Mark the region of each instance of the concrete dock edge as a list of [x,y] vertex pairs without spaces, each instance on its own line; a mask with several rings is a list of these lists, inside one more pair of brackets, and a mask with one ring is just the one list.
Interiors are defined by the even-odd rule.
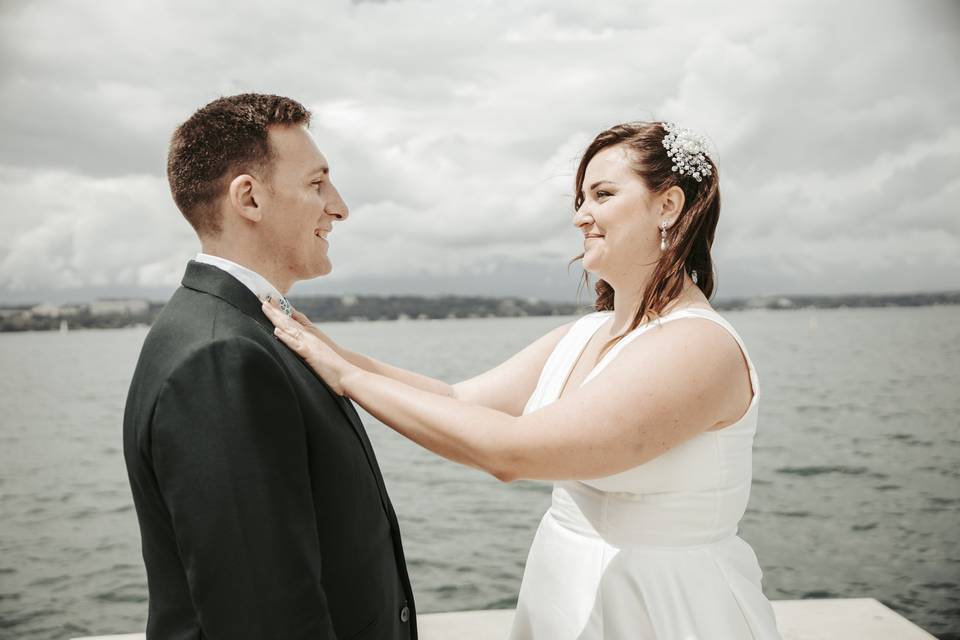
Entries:
[[[785,640],[936,640],[932,635],[872,598],[850,599],[788,600],[772,602],[781,634]],[[506,637],[514,614],[514,610],[486,610],[423,614],[418,615],[420,640],[487,640]],[[72,640],[144,640],[144,634],[109,635],[76,638]]]

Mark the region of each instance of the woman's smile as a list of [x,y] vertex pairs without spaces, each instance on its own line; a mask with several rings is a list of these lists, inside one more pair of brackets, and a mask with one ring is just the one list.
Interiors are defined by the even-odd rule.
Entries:
[[591,240],[595,240],[604,238],[604,236],[600,234],[586,234],[584,237],[584,246],[585,248],[589,245]]

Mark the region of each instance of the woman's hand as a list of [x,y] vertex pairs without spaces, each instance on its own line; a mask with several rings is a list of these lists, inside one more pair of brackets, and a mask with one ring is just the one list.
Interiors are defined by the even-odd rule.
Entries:
[[265,301],[262,306],[265,315],[275,325],[274,335],[307,362],[333,391],[339,395],[345,395],[343,381],[346,375],[359,369],[338,354],[332,346],[333,342],[310,322],[302,313],[295,311],[291,317],[286,316],[273,304]]
[[[332,339],[313,324],[308,317],[291,306],[292,312],[292,318],[302,326],[303,331],[308,332],[314,335],[330,346],[339,353],[340,351],[338,346]],[[273,308],[280,309],[276,301],[268,297],[261,297],[261,302],[268,301]]]

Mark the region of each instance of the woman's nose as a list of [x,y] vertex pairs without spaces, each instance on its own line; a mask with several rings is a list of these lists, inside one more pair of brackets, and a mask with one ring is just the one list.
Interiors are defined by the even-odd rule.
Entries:
[[593,219],[586,205],[582,205],[575,213],[573,220],[574,227],[580,228],[588,225],[592,223]]

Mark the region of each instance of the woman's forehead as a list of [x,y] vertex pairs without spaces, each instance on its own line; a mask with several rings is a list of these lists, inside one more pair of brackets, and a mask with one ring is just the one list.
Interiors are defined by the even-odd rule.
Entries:
[[601,150],[590,160],[585,173],[586,182],[591,183],[601,179],[614,180],[618,177],[622,179],[634,175],[632,160],[629,150],[623,145],[615,145]]

